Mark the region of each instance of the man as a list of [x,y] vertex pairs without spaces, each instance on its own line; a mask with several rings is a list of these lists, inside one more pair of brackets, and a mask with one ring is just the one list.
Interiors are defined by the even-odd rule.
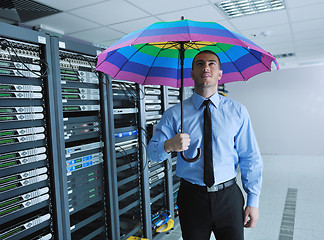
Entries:
[[[181,179],[181,183],[178,195],[179,219],[184,240],[209,240],[212,231],[217,240],[244,240],[243,227],[253,228],[258,220],[258,208],[263,164],[248,113],[245,107],[236,102],[218,94],[218,82],[222,76],[221,64],[217,55],[211,51],[202,51],[197,54],[193,60],[191,76],[194,81],[194,94],[183,102],[184,116],[184,133],[179,133],[180,125],[180,108],[179,104],[165,111],[149,144],[147,150],[149,159],[153,161],[164,161],[172,151],[178,152],[176,172]],[[243,186],[247,194],[247,204],[244,211],[244,199],[241,191],[235,182],[238,166],[240,167]],[[188,158],[196,157],[196,150],[199,146],[203,150],[200,159],[195,162],[187,162],[182,159],[179,152],[184,151]],[[210,140],[205,138],[210,134]]]

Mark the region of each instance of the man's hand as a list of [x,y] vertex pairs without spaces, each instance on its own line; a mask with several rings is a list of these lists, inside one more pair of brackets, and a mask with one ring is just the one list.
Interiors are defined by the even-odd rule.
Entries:
[[167,153],[169,153],[172,151],[180,152],[183,151],[187,150],[189,147],[191,139],[190,139],[188,134],[186,133],[179,133],[172,138],[168,140],[166,140],[164,144],[164,148]]
[[244,226],[246,228],[251,228],[255,227],[256,224],[258,220],[259,216],[259,209],[255,207],[253,207],[247,206],[245,209]]

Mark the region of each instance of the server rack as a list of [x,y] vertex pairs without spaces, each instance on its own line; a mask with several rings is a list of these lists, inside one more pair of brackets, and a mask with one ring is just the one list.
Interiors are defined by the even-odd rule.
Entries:
[[118,214],[120,239],[127,239],[132,236],[144,236],[143,228],[141,178],[142,177],[140,151],[139,126],[140,126],[139,122],[138,99],[139,101],[138,90],[136,84],[117,80],[113,80],[112,84],[114,115],[114,127],[115,133],[114,137],[115,141],[115,151],[116,163],[115,167],[117,174]]
[[66,239],[91,239],[96,238],[103,239],[107,239],[110,233],[109,218],[109,197],[107,173],[107,146],[104,142],[103,133],[107,131],[107,120],[103,118],[106,114],[101,108],[102,103],[106,100],[101,98],[102,90],[99,89],[100,83],[99,75],[94,72],[94,67],[96,63],[96,59],[99,49],[83,44],[67,40],[51,37],[52,48],[56,54],[56,61],[53,67],[56,71],[56,80],[55,90],[57,102],[57,120],[60,126],[57,133],[60,137],[60,148],[61,158],[59,163],[61,167],[61,195],[65,197],[63,205],[67,213],[64,220],[68,227],[66,231]]
[[[170,197],[172,187],[171,174],[171,167],[169,159],[168,160],[161,162],[148,161],[148,184],[149,192],[148,197],[150,201],[150,224],[149,222],[150,230],[150,234],[153,239],[157,239],[164,235],[159,232],[159,227],[167,222],[169,218],[173,218],[173,201]],[[144,126],[146,130],[146,136],[145,143],[149,142],[155,130],[156,125],[159,121],[164,111],[168,108],[168,104],[166,95],[167,87],[156,85],[147,85],[143,87],[145,97],[143,102],[145,117]]]
[[13,239],[53,239],[54,235],[58,237],[62,236],[57,231],[61,226],[59,213],[54,212],[54,208],[60,208],[59,195],[54,192],[59,184],[58,179],[52,173],[57,169],[55,147],[51,138],[55,124],[52,117],[53,105],[47,100],[51,93],[52,78],[49,68],[51,61],[50,52],[48,44],[49,38],[43,34],[0,23],[1,30],[0,42],[1,46],[0,53],[0,170],[0,238],[8,240]]

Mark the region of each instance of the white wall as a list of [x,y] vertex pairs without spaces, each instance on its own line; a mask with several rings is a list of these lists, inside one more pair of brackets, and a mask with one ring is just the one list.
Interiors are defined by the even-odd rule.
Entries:
[[240,102],[246,106],[250,114],[255,133],[259,144],[260,150],[262,154],[299,155],[324,155],[324,66],[318,66],[293,69],[284,69],[267,73],[263,73],[254,77],[246,82],[240,82],[228,83],[225,87],[230,92],[226,95],[231,98]]

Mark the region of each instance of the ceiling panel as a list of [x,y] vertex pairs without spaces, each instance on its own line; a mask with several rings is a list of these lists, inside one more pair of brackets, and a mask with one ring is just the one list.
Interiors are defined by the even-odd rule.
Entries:
[[143,11],[124,1],[120,0],[112,0],[94,5],[88,7],[80,8],[69,12],[73,14],[90,20],[94,22],[99,23],[104,26],[105,25],[113,24],[141,18],[149,16],[149,14]]
[[273,36],[265,37],[257,39],[250,38],[250,39],[261,47],[268,45],[280,43],[285,42],[292,42],[292,36],[289,34],[283,34],[279,36]]
[[[187,19],[198,21],[216,22],[223,21],[225,20],[224,16],[215,8],[212,7],[208,5],[209,6],[203,6],[190,9],[186,9],[169,13],[165,14],[158,15],[158,17],[165,21],[173,21],[180,20],[182,15],[183,16]],[[203,15],[201,14],[204,13]]]
[[146,27],[149,26],[154,23],[160,21],[160,20],[154,17],[147,17],[149,18],[144,18],[136,20],[126,22],[117,24],[109,25],[110,28],[121,31],[127,34],[131,33],[132,32]]
[[81,18],[67,13],[62,12],[57,14],[34,20],[25,23],[31,26],[36,26],[40,24],[42,24],[56,29],[62,31],[66,34],[70,34],[69,33],[81,31],[93,28],[99,27],[99,25]]
[[324,31],[324,15],[323,13],[323,18],[316,19],[312,20],[297,22],[291,23],[293,32],[301,32],[313,30]]
[[43,4],[63,11],[67,11],[69,10],[78,8],[86,6],[90,6],[96,3],[101,2],[103,1],[101,0],[79,0],[75,1],[71,0],[57,0],[53,1],[45,0],[35,0],[35,1]]
[[[152,14],[159,14],[176,11],[178,10],[192,8],[204,5],[208,5],[210,3],[206,0],[198,0],[200,1],[194,0],[162,0],[164,1],[158,0],[127,0],[133,4],[138,6],[142,9],[151,13]],[[175,20],[180,19],[181,15],[180,17],[176,18],[177,19]]]
[[289,14],[291,22],[296,22],[301,21],[314,19],[323,18],[324,8],[324,3],[322,2],[321,4],[317,4],[304,6],[299,8],[293,8],[289,10]]
[[286,10],[277,10],[279,11],[274,11],[262,13],[246,16],[233,18],[230,20],[236,27],[242,31],[247,30],[259,28],[265,28],[265,29],[271,26],[286,24],[288,23],[288,19],[287,15]]
[[285,0],[285,3],[286,7],[293,8],[299,7],[312,5],[314,4],[323,3],[323,0]]
[[316,47],[316,45],[323,45],[324,41],[324,38],[319,38],[315,39],[308,39],[300,41],[297,41],[296,43],[296,47],[305,47],[306,49],[312,47]]
[[69,36],[73,36],[71,37],[82,39],[89,42],[95,43],[108,40],[118,39],[124,36],[125,35],[121,33],[114,30],[110,29],[106,27],[102,27],[94,29],[93,29],[86,31],[79,32],[77,33],[69,34]]
[[267,51],[274,55],[278,54],[291,53],[295,52],[295,47],[293,43],[289,41],[290,42],[282,42],[274,44],[266,44],[262,46]]
[[115,43],[115,42],[119,40],[120,39],[115,39],[117,40],[105,41],[100,41],[96,43],[98,45],[103,48],[106,48],[110,46]]
[[279,36],[283,34],[291,34],[290,25],[288,24],[281,24],[283,25],[278,25],[265,27],[253,29],[242,31],[242,34],[247,37],[248,37],[252,40],[254,38],[261,38],[261,39],[274,36]]
[[312,30],[314,31],[309,31],[294,33],[294,36],[295,40],[300,41],[298,40],[304,41],[302,40],[315,39],[321,38],[324,39],[324,33],[323,29],[322,31],[316,31]]

